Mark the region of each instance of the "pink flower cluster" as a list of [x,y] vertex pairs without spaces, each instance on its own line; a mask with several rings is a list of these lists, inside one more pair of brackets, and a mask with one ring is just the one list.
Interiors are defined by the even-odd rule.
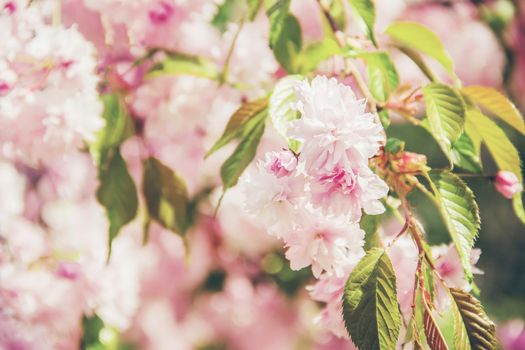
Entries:
[[101,117],[102,107],[98,97],[97,85],[99,81],[96,71],[95,48],[73,27],[54,26],[48,23],[51,10],[43,4],[28,7],[27,1],[9,1],[4,4],[0,3],[0,27],[4,38],[0,48],[0,152],[3,157],[23,160],[34,163],[60,155],[69,150],[82,146],[83,140],[92,140],[97,132],[104,124]]
[[310,83],[306,80],[297,83],[295,87],[296,99],[294,106],[300,113],[300,118],[290,123],[288,130],[289,137],[301,142],[300,152],[296,154],[289,150],[267,153],[241,180],[246,197],[245,204],[246,210],[259,220],[268,229],[269,233],[282,239],[287,249],[286,254],[292,269],[297,270],[310,266],[315,277],[320,279],[318,284],[310,289],[313,299],[328,303],[321,319],[339,336],[345,335],[340,309],[342,288],[349,273],[363,255],[364,232],[358,225],[363,213],[374,215],[382,213],[384,208],[380,200],[388,194],[388,187],[368,166],[368,160],[377,153],[384,139],[383,129],[372,113],[366,113],[366,101],[358,99],[349,87],[322,76],[317,76]]

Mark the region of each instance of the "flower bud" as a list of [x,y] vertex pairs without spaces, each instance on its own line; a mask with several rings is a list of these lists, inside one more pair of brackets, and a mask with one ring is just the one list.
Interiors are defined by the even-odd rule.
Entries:
[[290,175],[296,168],[298,162],[296,156],[290,151],[286,150],[281,152],[269,152],[266,156],[266,161],[265,161],[267,169],[273,173],[277,177],[281,177]]
[[496,190],[502,194],[505,198],[512,199],[513,195],[523,190],[522,185],[519,181],[518,177],[512,172],[508,171],[499,171],[496,176],[495,180],[495,184]]

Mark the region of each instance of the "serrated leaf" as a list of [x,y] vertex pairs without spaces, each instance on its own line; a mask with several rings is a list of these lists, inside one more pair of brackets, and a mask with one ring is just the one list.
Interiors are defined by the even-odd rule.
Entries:
[[450,87],[444,84],[438,83],[431,83],[423,88],[426,105],[426,111],[429,122],[430,131],[435,138],[445,154],[450,160],[452,156],[451,151],[452,145],[459,137],[463,131],[465,120],[465,106],[461,97]]
[[103,160],[104,154],[109,150],[120,145],[125,140],[133,134],[134,130],[133,124],[130,118],[122,100],[117,94],[110,94],[101,96],[104,106],[103,116],[105,123],[104,127],[98,132],[94,141],[89,144],[89,150],[96,164],[100,164]]
[[359,24],[368,37],[373,43],[377,47],[377,43],[375,37],[374,29],[375,17],[375,6],[373,0],[349,0],[349,3]]
[[387,52],[369,52],[358,55],[363,58],[367,63],[368,85],[373,96],[379,101],[383,102],[387,100],[391,92],[393,92],[399,85],[399,77],[396,69]]
[[467,332],[460,313],[455,303],[452,303],[451,310],[453,314],[454,324],[454,345],[456,350],[471,350],[470,343]]
[[289,74],[299,73],[300,70],[301,58],[300,54],[302,46],[302,36],[300,24],[296,18],[289,13],[284,20],[280,34],[275,40],[275,43],[271,46],[276,59]]
[[450,291],[461,316],[461,318],[465,327],[470,344],[472,350],[493,350],[497,349],[496,331],[494,323],[487,316],[478,300],[468,293],[458,289],[451,288]]
[[175,172],[155,158],[149,157],[144,163],[143,190],[149,215],[153,219],[166,228],[180,234],[184,234],[188,228],[187,221],[188,197],[185,182]]
[[231,156],[225,161],[221,167],[221,177],[224,190],[232,187],[236,185],[240,176],[253,159],[254,159],[258,145],[264,132],[265,125],[265,121],[263,118],[239,144]]
[[446,342],[444,337],[437,323],[432,314],[429,306],[426,303],[425,306],[423,320],[424,329],[427,342],[431,350],[447,350],[449,349]]
[[[493,121],[484,115],[479,111],[475,109],[468,109],[467,114],[466,123],[465,127],[468,134],[479,143],[483,141],[497,165],[499,169],[513,172],[518,178],[521,183],[523,183],[523,176],[521,170],[521,160],[517,149],[508,138],[502,129]],[[516,193],[513,198],[513,208],[520,221],[525,224],[525,212],[522,200],[522,193]]]
[[434,59],[442,65],[452,78],[456,79],[453,60],[446,50],[438,36],[426,27],[418,23],[412,22],[394,22],[386,29],[385,33],[393,39],[399,44],[414,50],[419,51]]
[[333,39],[329,38],[325,38],[323,41],[317,42],[309,45],[301,52],[300,57],[300,66],[299,70],[301,74],[306,74],[311,72],[321,63],[331,57],[338,54],[342,54],[342,51],[338,44]]
[[523,117],[519,111],[509,99],[495,89],[481,86],[469,86],[463,88],[462,91],[477,104],[487,111],[501,119],[524,135],[525,135],[525,124]]
[[476,147],[471,139],[466,132],[463,132],[457,140],[453,143],[452,148],[452,160],[454,164],[468,171],[479,174],[482,173],[482,168],[481,163],[480,152],[479,147]]
[[122,157],[118,148],[109,151],[104,163],[99,166],[99,176],[100,184],[96,193],[97,199],[106,210],[107,216],[110,224],[109,231],[109,243],[111,249],[111,242],[117,235],[120,229],[135,218],[138,208],[138,198],[136,188],[133,180],[128,171],[127,165],[125,161]]
[[435,190],[435,196],[438,206],[450,235],[454,243],[459,256],[468,281],[472,283],[472,269],[470,259],[471,252],[480,227],[480,220],[478,207],[472,192],[459,177],[449,172],[430,173],[430,179]]
[[215,63],[209,59],[204,57],[196,56],[172,52],[163,60],[155,64],[150,70],[146,76],[147,79],[150,79],[165,75],[187,75],[217,80],[219,77],[219,71]]
[[242,104],[232,115],[222,135],[207,153],[206,158],[233,140],[245,134],[249,134],[254,127],[258,124],[260,120],[266,118],[266,108],[268,104],[268,100],[264,98]]
[[431,350],[448,350],[448,347],[444,338],[436,322],[431,314],[429,310],[425,309],[424,316],[424,328],[427,341]]
[[360,349],[372,349],[389,350],[395,348],[399,334],[401,319],[398,306],[396,292],[396,278],[389,258],[385,251],[380,249],[371,249],[352,271],[346,283],[343,299],[343,315],[346,327],[355,345]]
[[281,136],[287,139],[289,144],[293,143],[295,141],[288,138],[287,132],[291,121],[299,118],[300,116],[299,112],[295,109],[293,105],[297,100],[295,92],[295,86],[304,78],[299,75],[289,75],[279,80],[275,87],[269,100],[269,104],[268,111],[274,127]]
[[465,127],[467,132],[471,137],[483,142],[487,147],[490,153],[494,159],[499,169],[513,172],[519,179],[521,183],[522,178],[519,153],[502,129],[493,121],[478,111],[470,108],[467,112],[466,123]]

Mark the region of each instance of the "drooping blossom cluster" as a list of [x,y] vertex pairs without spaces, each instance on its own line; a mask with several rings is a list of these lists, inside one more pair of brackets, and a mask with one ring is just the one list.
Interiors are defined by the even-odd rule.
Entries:
[[328,303],[321,318],[339,337],[345,334],[340,311],[342,288],[348,274],[363,255],[364,232],[358,224],[363,213],[373,215],[382,213],[384,208],[380,200],[388,194],[388,186],[368,167],[368,160],[376,154],[384,140],[383,128],[373,114],[366,112],[366,101],[356,97],[351,88],[340,83],[335,79],[317,75],[311,82],[304,80],[295,85],[296,101],[293,106],[300,114],[299,119],[291,122],[288,131],[289,137],[301,142],[301,149],[296,153],[290,150],[267,153],[242,179],[242,185],[246,196],[245,203],[246,210],[263,223],[271,234],[283,240],[286,248],[286,255],[292,269],[297,270],[310,266],[315,277],[320,279],[318,284],[310,289],[313,299]]
[[97,85],[99,81],[96,71],[95,48],[73,27],[54,26],[46,21],[46,14],[51,12],[48,6],[29,6],[25,1],[9,1],[4,4],[0,16],[0,25],[4,38],[0,50],[0,145],[2,156],[13,159],[21,159],[34,163],[82,146],[84,141],[93,140],[96,132],[104,125],[101,115],[102,107],[98,97]]
[[[381,214],[388,187],[368,166],[386,139],[376,115],[366,112],[366,101],[358,98],[350,87],[322,76],[297,83],[293,107],[301,117],[288,125],[287,137],[301,144],[300,149],[288,150],[283,139],[268,125],[258,149],[259,158],[242,179],[240,187],[229,189],[215,218],[211,198],[200,199],[195,222],[184,239],[152,222],[145,242],[143,197],[137,218],[123,228],[112,243],[112,254],[108,260],[108,217],[95,196],[101,181],[94,161],[86,150],[104,125],[101,95],[119,94],[136,132],[119,147],[139,193],[142,181],[142,160],[152,155],[184,178],[192,200],[221,184],[217,170],[232,148],[228,146],[204,161],[204,157],[230,117],[243,101],[265,97],[283,72],[268,45],[268,21],[262,9],[252,22],[230,23],[220,29],[210,23],[222,0],[0,0],[0,237],[0,348],[30,350],[77,349],[86,329],[82,320],[98,317],[104,324],[104,332],[143,350],[204,348],[354,350],[340,317],[343,288],[349,274],[364,254],[364,232],[359,225],[363,214]],[[172,52],[202,56],[226,76],[225,82],[189,75],[147,76],[148,69]],[[398,299],[407,316],[410,309],[417,256],[416,246],[408,237],[401,237],[389,251],[398,282]],[[323,37],[323,22],[315,0],[292,0],[291,11],[301,23],[306,45]],[[433,248],[438,271],[449,285],[468,289],[456,251],[448,246]],[[310,268],[317,282],[304,290],[309,277],[300,277],[295,289],[280,285],[281,253],[295,270]],[[380,0],[396,10],[381,6],[378,11],[378,29],[403,13],[405,2]],[[383,240],[389,242],[396,230],[384,229]],[[501,193],[516,190],[508,182]],[[317,302],[325,304],[320,314]]]

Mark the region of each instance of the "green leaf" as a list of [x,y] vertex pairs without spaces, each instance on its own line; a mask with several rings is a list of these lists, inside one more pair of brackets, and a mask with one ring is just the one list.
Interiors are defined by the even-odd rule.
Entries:
[[355,345],[360,349],[371,349],[390,350],[395,348],[399,334],[401,320],[396,293],[396,278],[390,260],[384,250],[378,249],[371,249],[352,271],[346,283],[343,299],[343,315],[346,327]]
[[306,74],[312,72],[318,65],[334,55],[341,54],[342,51],[338,44],[333,39],[329,38],[325,38],[323,41],[314,43],[310,45],[303,50],[300,55],[300,66],[299,70],[301,74]]
[[525,211],[522,198],[522,193],[518,193],[514,195],[512,203],[513,203],[513,208],[519,220],[524,224],[525,224]]
[[499,168],[501,170],[512,171],[522,182],[522,178],[519,154],[517,150],[500,127],[493,121],[477,110],[469,109],[467,113],[466,128],[467,132],[470,136],[474,135],[475,138],[484,142]]
[[242,140],[233,153],[223,164],[221,167],[221,177],[223,184],[224,191],[236,185],[240,176],[253,159],[255,156],[258,145],[264,132],[265,124],[265,118],[259,122],[247,136]]
[[378,111],[379,118],[382,125],[385,130],[390,126],[391,122],[389,114],[387,109],[382,109]]
[[99,176],[100,184],[96,193],[97,199],[106,210],[107,216],[110,224],[109,231],[109,243],[111,249],[111,242],[117,235],[121,228],[134,219],[136,215],[138,207],[138,198],[136,188],[132,178],[128,171],[126,162],[122,157],[118,148],[110,151],[104,162],[99,168]]
[[456,350],[471,350],[470,343],[466,329],[462,319],[462,317],[457,306],[454,301],[451,306],[451,310],[453,314],[454,326],[454,345]]
[[349,4],[350,4],[360,26],[376,47],[377,45],[374,32],[375,12],[375,6],[373,0],[349,0]]
[[393,22],[384,32],[397,42],[398,44],[423,53],[434,59],[442,65],[452,78],[457,79],[454,70],[454,64],[452,59],[446,50],[438,36],[425,26],[414,22]]
[[452,159],[454,164],[468,171],[475,173],[481,174],[482,172],[480,153],[479,147],[476,148],[472,140],[465,131],[463,132],[457,140],[453,143],[452,148]]
[[365,231],[365,240],[364,247],[365,251],[375,248],[381,247],[381,239],[378,230],[381,220],[381,215],[370,215],[364,214],[359,223],[362,230]]
[[276,85],[269,100],[269,106],[268,111],[272,121],[272,123],[277,132],[288,141],[289,145],[295,145],[296,141],[288,138],[287,132],[291,121],[299,118],[300,116],[299,112],[292,105],[297,101],[294,86],[305,78],[299,75],[289,75],[279,80]]
[[428,344],[431,350],[447,350],[449,349],[444,336],[439,327],[432,313],[431,307],[428,302],[425,295],[422,295],[422,299],[424,308],[423,315],[423,323],[424,331],[426,338]]
[[462,92],[470,98],[477,104],[488,112],[498,117],[524,135],[525,135],[525,123],[522,116],[519,111],[510,100],[507,99],[503,94],[492,88],[480,86],[470,86],[462,89]]
[[472,192],[460,178],[450,172],[430,173],[431,183],[435,193],[436,202],[444,220],[445,224],[454,243],[459,256],[468,281],[472,283],[472,269],[470,259],[471,252],[480,227],[480,220],[478,207]]
[[386,152],[394,154],[404,150],[405,146],[405,142],[402,141],[396,138],[387,138],[387,140],[384,148]]
[[429,122],[430,131],[435,138],[445,154],[450,160],[452,156],[451,151],[452,145],[459,137],[463,131],[465,120],[465,106],[461,96],[456,93],[451,87],[440,83],[431,83],[424,87],[423,91],[426,103],[426,111]]
[[155,158],[149,157],[144,163],[143,190],[149,215],[153,219],[166,228],[180,234],[184,234],[188,227],[187,220],[188,204],[189,202],[186,187],[184,181],[175,172]]
[[427,341],[431,350],[447,350],[449,349],[447,345],[443,335],[429,309],[425,309],[424,314],[424,329]]
[[467,335],[470,342],[470,346],[472,350],[493,350],[497,349],[496,331],[495,325],[487,316],[478,300],[468,293],[458,289],[452,288],[450,290],[466,330]]
[[367,65],[368,83],[371,93],[378,101],[385,102],[388,98],[391,92],[393,92],[399,85],[399,77],[396,69],[387,52],[369,52],[358,55],[366,61]]
[[217,6],[217,11],[212,19],[211,24],[223,33],[227,30],[228,23],[239,22],[246,18],[251,21],[253,21],[259,10],[261,5],[261,0],[226,0]]
[[282,29],[273,46],[272,47],[273,52],[276,59],[287,72],[291,74],[299,72],[301,55],[300,54],[302,46],[302,37],[300,25],[297,19],[293,15],[289,14],[286,17],[283,23]]
[[290,4],[291,0],[265,0],[265,6],[267,9],[267,15],[269,19],[270,24],[270,28],[269,39],[270,47],[273,48],[276,46],[277,42],[282,35],[287,17],[288,17]]
[[251,21],[253,21],[257,15],[260,9],[262,4],[262,0],[246,0],[248,7],[248,19]]
[[219,71],[215,63],[209,59],[204,57],[187,55],[185,54],[172,52],[164,60],[154,65],[147,74],[146,78],[150,79],[165,75],[188,75],[216,80],[219,78]]
[[225,0],[223,3],[217,6],[217,11],[212,19],[211,24],[218,29],[223,33],[226,31],[228,23],[237,21],[242,18],[242,11],[243,0]]
[[336,24],[338,29],[342,31],[346,28],[346,22],[347,18],[344,4],[342,0],[332,0],[329,5],[328,11],[334,20]]
[[219,139],[206,154],[206,158],[233,140],[244,135],[249,134],[254,127],[263,119],[266,117],[266,108],[268,104],[267,98],[257,100],[245,103],[238,108],[231,117],[222,135]]
[[[484,115],[479,111],[475,109],[468,109],[465,128],[470,137],[474,139],[479,149],[479,143],[483,141],[497,165],[499,169],[513,172],[518,178],[521,183],[523,183],[523,178],[521,170],[521,160],[517,149],[508,138],[502,129],[493,121]],[[517,216],[521,222],[525,224],[525,211],[523,208],[522,193],[516,193],[513,199],[513,207]]]
[[101,96],[104,107],[103,117],[105,121],[105,126],[98,132],[94,141],[89,144],[89,150],[93,158],[97,164],[101,163],[106,152],[110,149],[118,146],[126,139],[134,133],[134,128],[132,120],[129,116],[122,100],[117,94],[110,94]]

